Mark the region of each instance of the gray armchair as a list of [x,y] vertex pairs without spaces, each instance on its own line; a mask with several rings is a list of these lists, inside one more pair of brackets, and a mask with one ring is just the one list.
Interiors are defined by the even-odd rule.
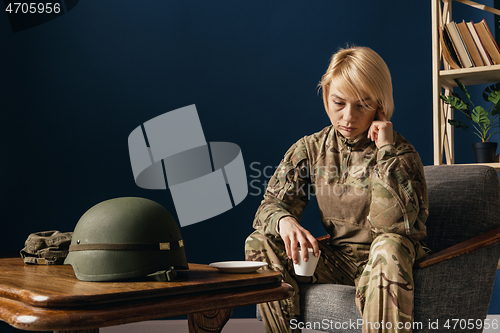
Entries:
[[[500,253],[500,186],[498,174],[494,169],[486,166],[445,165],[445,166],[424,166],[429,193],[430,215],[427,222],[428,232],[427,246],[435,253],[417,264],[414,270],[415,290],[414,298],[415,332],[482,332],[478,321],[486,318]],[[355,287],[330,284],[304,284],[300,286],[301,292],[302,323],[317,323],[316,330],[331,332],[362,332],[353,323],[362,318],[355,304]],[[469,325],[473,322],[474,329],[470,325],[464,331],[464,325]],[[327,237],[322,237],[319,241],[327,241]],[[444,327],[447,321],[450,327]]]

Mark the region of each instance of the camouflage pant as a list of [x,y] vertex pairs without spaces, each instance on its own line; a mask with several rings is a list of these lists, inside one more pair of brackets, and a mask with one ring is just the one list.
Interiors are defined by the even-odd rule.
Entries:
[[391,322],[395,328],[399,322],[401,327],[408,322],[413,322],[413,278],[412,267],[415,261],[426,256],[426,252],[418,242],[413,242],[403,236],[395,234],[383,234],[376,238],[371,245],[363,245],[357,244],[344,248],[334,247],[325,242],[320,242],[321,256],[315,272],[312,277],[295,276],[292,262],[288,258],[281,238],[255,231],[247,239],[245,245],[246,260],[255,261],[263,261],[269,264],[268,268],[282,273],[284,282],[288,283],[295,289],[295,296],[285,300],[259,304],[258,306],[263,318],[266,332],[280,333],[291,332],[290,320],[295,319],[299,320],[300,313],[299,292],[298,283],[332,283],[356,286],[356,304],[360,311],[364,321],[363,332],[412,332],[404,329],[372,330],[369,323],[377,328],[377,324]]

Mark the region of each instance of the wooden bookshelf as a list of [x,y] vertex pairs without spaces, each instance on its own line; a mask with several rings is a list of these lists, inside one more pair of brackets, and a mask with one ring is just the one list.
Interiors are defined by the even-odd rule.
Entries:
[[[483,11],[500,15],[500,10],[483,5],[479,3],[467,0],[431,0],[432,10],[432,69],[433,91],[433,127],[434,149],[434,165],[455,164],[454,145],[454,129],[448,122],[449,119],[453,119],[453,110],[440,99],[440,94],[449,95],[457,85],[453,79],[457,79],[467,86],[472,85],[493,83],[500,82],[500,65],[485,66],[457,69],[451,69],[449,65],[443,63],[443,58],[439,36],[439,32],[443,25],[452,21],[452,3],[455,1]],[[500,171],[500,162],[486,164]]]

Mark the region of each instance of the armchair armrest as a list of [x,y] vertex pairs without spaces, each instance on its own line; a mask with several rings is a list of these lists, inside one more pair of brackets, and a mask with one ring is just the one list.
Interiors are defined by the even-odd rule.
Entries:
[[328,241],[330,237],[329,235],[326,235],[316,238],[318,242],[328,242]]
[[[423,268],[437,264],[444,261],[470,253],[500,242],[500,227],[492,230],[443,250],[431,255],[426,258],[421,260],[416,263],[416,267]],[[329,235],[325,235],[317,238],[318,242],[327,242],[329,238]]]
[[492,230],[470,239],[455,245],[431,255],[424,259],[417,262],[416,267],[423,268],[457,257],[482,249],[494,244],[500,242],[500,227]]

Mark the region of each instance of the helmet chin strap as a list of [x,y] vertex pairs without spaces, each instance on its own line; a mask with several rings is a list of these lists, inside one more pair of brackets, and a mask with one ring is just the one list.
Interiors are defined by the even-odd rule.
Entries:
[[169,281],[169,282],[174,280],[177,275],[177,273],[174,267],[170,266],[167,270],[158,271],[154,273],[147,275],[147,278],[156,281],[164,282]]

